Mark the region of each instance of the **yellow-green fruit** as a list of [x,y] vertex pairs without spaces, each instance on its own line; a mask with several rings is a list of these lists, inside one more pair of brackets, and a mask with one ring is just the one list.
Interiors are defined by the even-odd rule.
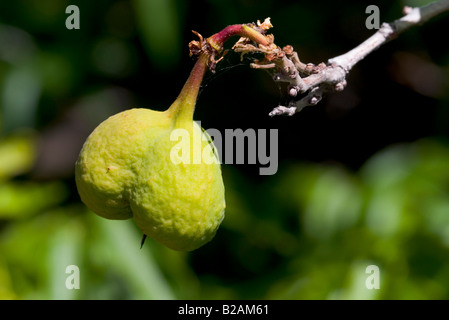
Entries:
[[[134,218],[138,227],[147,235],[172,249],[186,251],[194,250],[212,239],[224,216],[225,203],[224,196],[224,189],[219,161],[206,161],[214,157],[214,147],[209,137],[193,120],[183,126],[175,126],[173,116],[168,112],[159,112],[146,109],[131,109],[115,115],[100,124],[89,137],[85,143],[76,164],[76,181],[78,190],[82,200],[92,211],[103,217],[110,219],[123,219]],[[187,153],[187,163],[180,162]],[[183,136],[172,135],[178,130]],[[193,152],[201,152],[201,157]],[[178,136],[178,141],[172,141]]]
[[225,206],[224,189],[220,165],[211,139],[192,118],[196,95],[189,93],[193,89],[186,85],[181,95],[167,111],[162,112],[145,109],[131,109],[112,116],[99,125],[86,140],[75,167],[76,184],[82,201],[96,214],[109,219],[123,219],[134,218],[137,225],[145,235],[175,250],[190,251],[198,248],[211,240],[223,219]]

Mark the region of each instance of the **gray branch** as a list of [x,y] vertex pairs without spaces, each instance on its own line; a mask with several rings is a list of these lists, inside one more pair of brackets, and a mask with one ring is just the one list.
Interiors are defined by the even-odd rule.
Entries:
[[[442,13],[449,10],[449,0],[442,0],[417,8],[405,7],[403,17],[390,23],[383,23],[378,31],[358,46],[342,55],[329,59],[327,64],[322,63],[317,66],[300,62],[297,53],[293,51],[291,47],[283,50],[287,53],[276,63],[269,66],[276,66],[277,71],[274,76],[275,81],[289,82],[288,93],[292,97],[308,92],[305,96],[298,100],[290,102],[289,106],[279,106],[273,109],[269,114],[270,116],[281,115],[287,115],[291,116],[300,111],[307,106],[316,105],[327,92],[340,91],[344,89],[346,85],[346,77],[350,70],[360,61],[372,52],[384,44],[393,39],[403,32],[416,25],[422,24]],[[258,68],[263,68],[263,65],[258,65]],[[257,63],[252,66],[256,67]]]

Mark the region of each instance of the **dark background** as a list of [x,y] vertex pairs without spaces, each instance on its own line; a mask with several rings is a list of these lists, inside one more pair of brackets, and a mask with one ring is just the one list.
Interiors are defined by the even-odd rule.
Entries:
[[[276,106],[287,102],[285,94],[266,71],[251,69],[249,56],[242,61],[237,53],[228,52],[215,74],[206,74],[194,115],[205,129],[279,129],[279,169],[275,176],[259,176],[259,165],[223,165],[227,205],[226,219],[213,241],[193,253],[177,253],[150,241],[139,252],[140,234],[131,221],[108,221],[94,216],[80,201],[74,182],[74,163],[87,136],[102,121],[112,114],[137,106],[164,111],[175,100],[195,61],[188,55],[188,42],[196,39],[192,29],[207,37],[231,24],[253,22],[270,17],[277,46],[292,45],[302,61],[318,64],[352,49],[376,31],[365,28],[367,5],[378,4],[381,22],[397,20],[402,14],[403,1],[352,2],[346,1],[129,1],[28,1],[0,2],[0,297],[26,299],[145,299],[149,298],[216,299],[409,299],[448,298],[449,192],[449,99],[448,92],[449,42],[443,39],[449,27],[448,13],[434,19],[424,25],[412,28],[356,65],[348,77],[348,86],[343,92],[331,94],[315,107],[309,107],[292,117],[268,117],[268,113]],[[83,281],[80,290],[65,289],[65,265],[79,264]],[[381,290],[367,290],[365,267],[371,264],[380,266]],[[78,31],[65,28],[67,5],[75,4],[80,8],[81,27]],[[423,5],[426,1],[414,1],[408,5]]]

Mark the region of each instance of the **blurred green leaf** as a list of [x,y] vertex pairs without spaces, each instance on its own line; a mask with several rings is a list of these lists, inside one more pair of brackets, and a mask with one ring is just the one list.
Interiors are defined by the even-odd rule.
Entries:
[[[132,292],[131,299],[159,299],[166,300],[175,298],[164,278],[160,271],[150,252],[139,248],[141,239],[132,225],[130,221],[118,221],[108,220],[99,217],[91,212],[90,222],[96,225],[96,229],[100,232],[100,241],[97,254],[103,257],[108,263],[108,267],[114,268],[126,281]],[[115,250],[109,250],[112,246]]]
[[0,60],[3,60],[14,65],[18,65],[25,62],[31,58],[35,54],[37,50],[36,45],[31,35],[27,32],[21,29],[14,26],[0,23]]
[[9,273],[4,262],[0,256],[0,300],[10,300],[17,299],[17,298],[16,294],[12,291],[11,285],[11,281]]
[[3,80],[3,85],[0,89],[0,102],[2,118],[2,124],[1,126],[3,133],[9,133],[16,129],[34,127],[37,108],[42,89],[42,84],[40,76],[32,66],[24,64],[19,67],[10,70],[5,76]]
[[179,13],[177,9],[176,1],[172,0],[134,0],[134,5],[138,23],[142,37],[150,58],[156,68],[163,69],[175,69],[179,62],[182,45],[179,18]]
[[[375,299],[379,296],[380,292],[379,290],[382,283],[379,283],[379,289],[367,288],[366,283],[367,278],[371,274],[367,274],[366,271],[367,266],[377,265],[371,261],[360,261],[355,261],[349,265],[349,269],[346,275],[346,282],[342,288],[335,291],[331,293],[329,297],[330,299],[345,300],[371,300]],[[380,273],[379,278],[380,280]]]
[[34,67],[37,71],[42,82],[43,90],[52,97],[57,98],[65,95],[68,93],[74,79],[74,71],[70,61],[67,60],[67,57],[58,52],[45,51],[35,55],[33,62]]
[[431,233],[438,235],[445,246],[449,247],[449,197],[447,196],[445,197],[433,197],[429,199],[427,204],[425,208],[424,207],[425,212],[424,216],[426,224],[429,229]]
[[102,73],[114,77],[126,77],[132,72],[135,67],[134,61],[136,60],[130,47],[127,42],[112,38],[105,38],[98,41],[94,47],[92,57],[93,63],[97,70]]
[[11,271],[11,277],[14,289],[17,294],[19,299],[48,299],[48,294],[49,284],[47,279],[48,267],[48,245],[52,235],[60,228],[61,222],[68,218],[57,214],[52,213],[45,213],[26,219],[17,220],[17,222],[9,225],[3,230],[0,240],[0,252],[2,257],[6,260]]
[[318,239],[328,239],[337,232],[348,228],[354,225],[358,220],[361,210],[362,203],[361,194],[357,185],[352,177],[347,173],[337,168],[329,168],[322,171],[321,175],[315,183],[308,187],[312,189],[312,193],[306,204],[304,215],[304,226],[307,233],[311,236]]
[[36,150],[35,149],[35,138],[31,135],[17,135],[11,136],[0,141],[0,183],[8,178],[25,173],[30,170],[34,162]]
[[400,183],[408,176],[415,165],[416,149],[413,145],[401,144],[399,145],[392,145],[377,153],[366,162],[360,170],[360,174],[363,180],[372,188],[378,190],[382,190],[390,186],[395,187]]
[[24,218],[38,213],[53,206],[61,203],[67,197],[68,193],[65,185],[57,181],[52,182],[43,183],[21,182],[11,182],[1,185],[0,186],[0,219]]
[[369,200],[366,216],[366,223],[369,228],[379,236],[392,236],[396,234],[400,231],[400,228],[404,218],[404,194],[399,190],[392,188],[376,192]]
[[[48,289],[48,299],[55,300],[71,300],[82,296],[82,290],[85,285],[83,276],[87,271],[83,263],[82,254],[85,236],[84,231],[85,226],[80,220],[73,218],[68,218],[57,230],[50,239],[47,259],[48,263],[47,273]],[[67,274],[67,267],[74,266],[78,268],[80,281],[80,289],[69,289],[66,285],[67,278],[73,274],[69,271]]]

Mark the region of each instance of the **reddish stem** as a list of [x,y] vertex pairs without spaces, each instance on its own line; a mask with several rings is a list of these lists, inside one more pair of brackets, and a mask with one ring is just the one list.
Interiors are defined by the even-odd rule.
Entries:
[[223,47],[224,43],[231,37],[237,35],[248,38],[258,43],[258,44],[267,45],[270,43],[265,36],[257,30],[249,25],[245,24],[237,24],[235,25],[231,25],[225,28],[221,31],[215,34],[208,38],[208,40],[212,47],[219,52],[220,52]]
[[[175,102],[171,106],[168,110],[169,113],[176,117],[177,121],[192,120],[197,97],[203,78],[208,66],[211,57],[214,58],[214,53],[209,50],[205,50],[200,53],[199,57],[192,70],[189,77]],[[235,35],[246,37],[262,45],[268,45],[269,43],[268,39],[261,33],[257,30],[249,25],[243,24],[238,25],[232,25],[225,28],[221,31],[211,36],[207,40],[214,50],[220,53],[226,40]]]
[[208,54],[201,54],[195,64],[189,76],[180,93],[175,101],[168,110],[168,112],[175,116],[178,120],[182,121],[186,119],[192,120],[196,102],[197,96],[205,73],[208,68]]

